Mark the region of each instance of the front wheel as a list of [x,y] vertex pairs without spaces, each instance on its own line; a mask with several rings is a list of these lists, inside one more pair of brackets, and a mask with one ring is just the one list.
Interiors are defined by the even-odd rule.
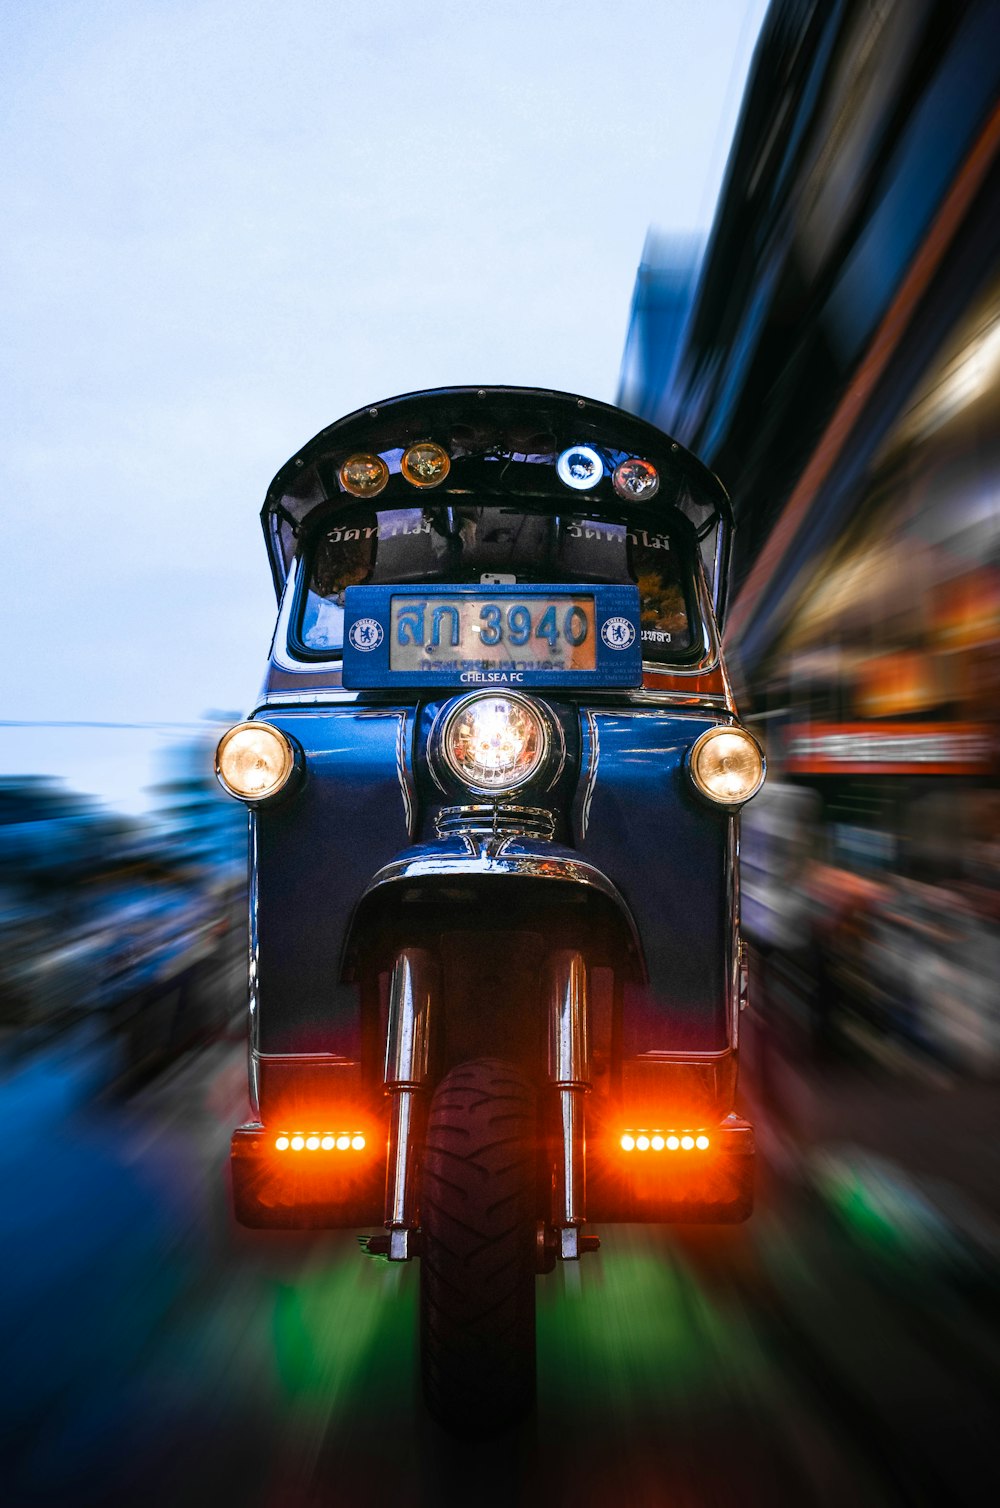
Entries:
[[535,1388],[536,1107],[533,1086],[513,1067],[495,1059],[480,1059],[453,1068],[437,1086],[430,1108],[423,1172],[421,1208],[422,1246],[420,1296],[422,1369],[425,1401],[432,1415],[453,1433],[479,1438],[509,1427],[532,1407]]

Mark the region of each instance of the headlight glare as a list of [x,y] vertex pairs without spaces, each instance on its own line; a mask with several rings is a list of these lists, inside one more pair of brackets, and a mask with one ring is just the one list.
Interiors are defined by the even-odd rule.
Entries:
[[216,750],[216,772],[222,786],[229,794],[246,801],[263,801],[276,795],[287,785],[295,767],[295,753],[292,743],[280,730],[265,722],[248,721],[235,725],[223,735]]
[[483,792],[504,792],[524,784],[536,773],[546,756],[549,740],[543,717],[527,698],[487,694],[475,696],[458,704],[446,716],[440,742],[441,756],[450,773],[471,789]]
[[689,760],[689,771],[694,784],[701,795],[715,804],[727,807],[738,807],[757,793],[763,783],[765,772],[765,761],[759,745],[749,733],[738,727],[720,727],[708,730],[700,736],[691,749]]

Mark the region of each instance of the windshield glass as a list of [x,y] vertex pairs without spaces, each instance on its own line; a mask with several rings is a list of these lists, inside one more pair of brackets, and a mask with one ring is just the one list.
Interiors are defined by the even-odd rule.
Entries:
[[695,642],[692,570],[681,527],[655,532],[622,522],[573,514],[555,515],[504,506],[450,506],[433,509],[353,510],[315,538],[307,559],[307,587],[301,596],[296,635],[300,649],[314,656],[341,650],[345,591],[348,586],[416,581],[495,584],[538,583],[635,583],[639,590],[643,659],[656,662],[682,659]]

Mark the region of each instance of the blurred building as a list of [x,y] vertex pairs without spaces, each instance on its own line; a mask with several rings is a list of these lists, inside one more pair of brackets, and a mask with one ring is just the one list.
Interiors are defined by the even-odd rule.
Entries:
[[725,639],[744,709],[767,742],[772,790],[746,816],[745,920],[761,946],[799,957],[814,1004],[834,976],[834,995],[943,1057],[972,1066],[1000,1063],[1000,1027],[982,982],[994,976],[1000,885],[1000,259],[1000,11],[994,0],[848,0],[820,7],[808,0],[773,0],[761,34],[710,240],[678,348],[647,364],[650,381],[621,396],[699,454],[731,490],[737,524],[733,592]]
[[620,406],[657,422],[656,407],[671,392],[675,366],[693,300],[704,247],[702,237],[671,235],[650,229],[637,274],[620,377],[617,402]]

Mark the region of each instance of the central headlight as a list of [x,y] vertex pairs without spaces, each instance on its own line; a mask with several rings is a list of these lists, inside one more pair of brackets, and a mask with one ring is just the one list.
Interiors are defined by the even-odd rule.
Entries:
[[550,741],[546,721],[540,711],[527,698],[496,694],[478,694],[460,702],[446,713],[437,746],[440,757],[449,772],[472,790],[491,793],[508,791],[524,784],[539,771],[548,753]]

